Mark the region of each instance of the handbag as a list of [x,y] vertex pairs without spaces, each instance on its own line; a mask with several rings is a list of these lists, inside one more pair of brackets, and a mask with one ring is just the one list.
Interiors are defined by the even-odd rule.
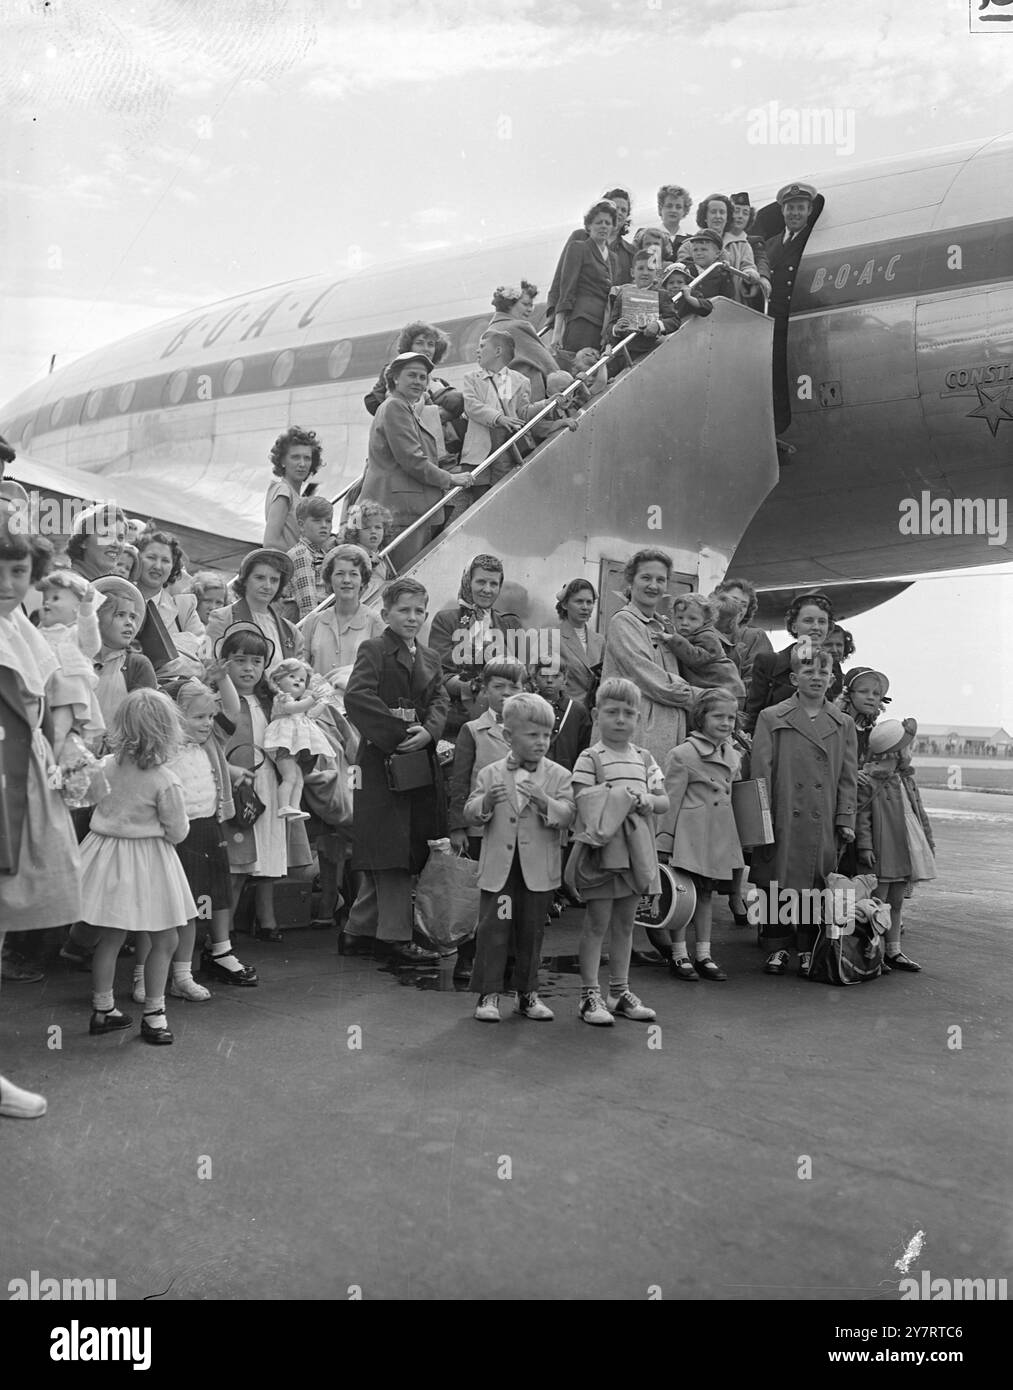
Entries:
[[432,766],[426,748],[409,752],[392,754],[385,761],[387,783],[390,790],[396,792],[407,792],[434,785],[435,780]]
[[[233,822],[245,830],[253,826],[266,809],[266,805],[256,791],[252,782],[233,785],[232,792],[235,811]],[[255,774],[263,764],[264,760],[262,757],[260,763],[251,766],[248,770]],[[241,744],[236,747],[254,746]]]
[[434,851],[430,853],[418,881],[415,899],[415,921],[420,930],[439,947],[451,949],[474,934],[477,926],[480,902],[480,891],[478,885],[479,863],[465,855]]

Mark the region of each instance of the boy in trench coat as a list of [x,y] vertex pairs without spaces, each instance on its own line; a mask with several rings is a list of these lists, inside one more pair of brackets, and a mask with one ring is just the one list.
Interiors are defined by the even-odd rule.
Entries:
[[[814,900],[800,895],[825,886],[826,876],[837,868],[838,841],[853,842],[857,805],[857,733],[853,720],[826,701],[826,693],[834,676],[831,653],[797,642],[791,656],[791,680],[796,689],[794,696],[760,712],[753,741],[750,775],[767,778],[774,829],[774,843],[753,850],[750,881],[768,891],[768,908],[763,917],[763,936],[770,953],[763,968],[769,974],[785,974],[791,937],[784,926],[793,925],[801,975],[807,973],[816,927],[805,910]],[[788,915],[772,906],[786,888],[793,894],[794,922],[778,921]]]

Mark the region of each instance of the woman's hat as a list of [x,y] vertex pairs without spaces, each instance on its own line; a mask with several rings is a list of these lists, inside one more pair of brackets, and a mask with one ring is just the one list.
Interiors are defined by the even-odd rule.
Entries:
[[707,240],[713,243],[719,251],[723,248],[723,239],[715,230],[708,228],[694,230],[690,235],[689,240],[692,244],[693,241]]
[[733,205],[750,207],[752,206],[749,193],[747,192],[739,192],[731,194],[729,200]]
[[868,749],[869,755],[874,756],[903,751],[912,743],[917,733],[917,721],[912,718],[907,718],[902,721],[894,719],[882,721],[874,726],[870,734]]
[[280,572],[285,582],[291,579],[294,571],[294,563],[287,553],[278,549],[264,547],[253,550],[244,556],[240,566],[239,577],[241,582],[245,582],[251,570],[256,564],[261,563],[268,565]]
[[138,621],[143,623],[147,612],[145,600],[139,590],[129,581],[118,576],[111,575],[93,580],[93,588],[102,596],[102,604],[109,595],[128,600],[133,606],[138,615]]
[[214,646],[214,655],[217,660],[222,660],[222,647],[230,637],[243,633],[251,633],[256,635],[264,641],[268,648],[268,652],[265,663],[265,667],[269,667],[273,661],[276,649],[274,643],[255,622],[239,621],[229,626],[223,634],[216,642]]
[[871,675],[877,679],[881,686],[883,695],[887,694],[890,687],[889,680],[885,674],[873,668],[865,666],[852,668],[844,675],[843,688],[844,692],[850,692],[852,685],[859,676]]
[[423,363],[430,374],[434,370],[435,364],[425,353],[408,351],[397,355],[388,363],[387,372],[391,371],[412,361],[419,361]]

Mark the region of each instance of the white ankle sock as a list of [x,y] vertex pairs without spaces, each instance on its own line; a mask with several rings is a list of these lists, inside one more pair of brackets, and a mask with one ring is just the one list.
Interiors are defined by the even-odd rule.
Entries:
[[210,948],[211,956],[215,963],[235,973],[240,972],[243,968],[241,963],[234,954],[230,938],[222,942],[212,943]]
[[144,1001],[144,1015],[149,1027],[159,1028],[167,1026],[165,1014],[165,995],[156,997],[146,997]]
[[711,951],[711,943],[708,941],[702,941],[698,940],[696,944],[696,960],[702,960],[710,957]]
[[102,992],[94,992],[92,997],[93,1007],[93,1011],[105,1013],[110,1012],[116,1013],[120,1012],[115,1008],[113,990]]
[[192,981],[192,962],[172,962],[171,969],[172,978],[174,982],[186,980]]

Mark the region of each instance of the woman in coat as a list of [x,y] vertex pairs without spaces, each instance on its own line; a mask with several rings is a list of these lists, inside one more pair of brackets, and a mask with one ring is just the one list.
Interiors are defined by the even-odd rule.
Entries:
[[616,206],[609,200],[599,200],[584,216],[585,239],[567,241],[558,267],[559,281],[558,295],[552,307],[552,336],[549,348],[554,354],[561,349],[573,353],[587,347],[599,349],[601,345],[609,291],[616,279],[614,263],[609,243],[615,233],[618,217]]
[[543,400],[547,393],[546,381],[549,374],[559,369],[559,364],[540,338],[530,321],[538,289],[534,284],[522,279],[519,286],[499,286],[493,291],[492,304],[496,311],[489,323],[489,329],[509,333],[514,342],[515,354],[508,366],[526,376],[531,384],[531,401]]
[[579,701],[590,709],[601,674],[605,645],[603,637],[589,626],[597,598],[596,590],[589,580],[579,578],[569,581],[556,596],[556,611],[561,620],[559,630],[559,655],[565,678],[563,693],[566,698]]
[[610,618],[605,643],[602,679],[618,676],[632,681],[641,692],[641,719],[633,741],[648,749],[662,768],[666,765],[670,750],[686,738],[686,715],[694,699],[693,688],[680,676],[677,660],[666,640],[671,631],[656,614],[659,603],[666,593],[672,569],[672,559],[662,550],[647,548],[634,553],[624,571],[629,588],[630,602]]
[[450,707],[444,736],[454,740],[465,722],[480,716],[488,706],[481,683],[481,675],[486,661],[495,657],[509,656],[526,663],[528,657],[520,652],[517,639],[509,635],[522,627],[518,615],[498,611],[494,606],[503,587],[504,575],[502,561],[491,555],[478,555],[473,558],[461,579],[457,603],[437,612],[432,621],[428,643],[441,661]]
[[[362,883],[339,946],[343,954],[365,953],[377,947],[386,955],[402,963],[419,964],[436,958],[412,943],[411,877],[421,872],[428,856],[428,841],[446,836],[445,799],[436,745],[442,733],[449,705],[438,654],[416,641],[414,651],[387,626],[380,637],[361,643],[345,694],[346,714],[362,738],[359,753],[360,782],[354,793],[352,868],[363,871]],[[432,784],[405,791],[392,790],[388,782],[386,762],[405,740],[411,726],[420,726],[430,735],[426,747]],[[422,593],[422,618],[425,606],[424,590],[412,580],[394,580],[386,592],[390,607],[398,606],[408,584]]]
[[[427,390],[434,363],[422,353],[399,353],[386,370],[389,393],[377,410],[370,429],[367,464],[358,501],[376,501],[391,510],[397,535],[437,504],[443,494],[455,486],[471,486],[468,475],[455,476],[437,464],[443,452],[442,443],[424,427],[414,409]],[[440,514],[434,520],[413,532],[394,552],[394,559],[401,569],[430,542]]]

